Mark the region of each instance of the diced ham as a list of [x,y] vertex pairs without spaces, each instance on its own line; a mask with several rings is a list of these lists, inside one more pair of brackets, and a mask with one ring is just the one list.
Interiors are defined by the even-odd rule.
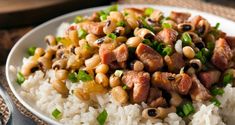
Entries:
[[216,41],[215,46],[215,47],[213,55],[211,61],[212,59],[212,62],[215,66],[221,70],[226,70],[224,69],[228,68],[229,62],[231,60],[232,56],[232,51],[229,46],[225,39],[221,38],[220,38]]
[[173,11],[171,12],[169,17],[171,17],[169,18],[173,20],[177,23],[181,23],[186,22],[191,15],[190,13],[178,12]]
[[93,22],[88,21],[78,24],[85,30],[89,33],[99,36],[100,36],[104,35],[103,28],[105,24],[104,22]]
[[142,43],[140,43],[137,48],[135,54],[136,52],[137,57],[144,63],[144,65],[149,72],[153,72],[162,68],[163,66],[163,60],[160,54],[154,50],[150,47]]
[[148,97],[147,102],[148,105],[152,107],[157,107],[166,105],[166,101],[162,96],[162,91],[157,88],[152,88],[154,87],[150,88]]
[[183,66],[184,68],[185,62],[183,58],[183,55],[178,53],[175,53],[170,56],[165,56],[164,59],[168,67],[168,70],[172,72],[178,73]]
[[186,95],[189,91],[192,85],[192,82],[191,77],[184,73],[182,74],[174,74],[166,72],[155,72],[152,76],[151,82],[153,85],[154,86],[167,90],[168,92],[175,91],[183,95]]
[[192,78],[192,86],[189,93],[190,93],[190,95],[192,99],[192,100],[201,102],[204,101],[209,101],[207,100],[211,99],[212,96],[211,96],[206,88],[201,84],[196,75],[193,75]]
[[173,46],[174,42],[177,40],[178,32],[173,29],[169,28],[165,28],[159,32],[156,36],[155,38],[157,41],[161,41],[165,43],[166,45],[170,45]]
[[217,83],[218,82],[220,78],[221,72],[217,70],[211,70],[213,71],[200,72],[199,74],[199,78],[201,82],[206,88],[210,88],[212,84]]
[[126,44],[123,44],[121,45],[115,49],[114,48],[113,52],[116,58],[117,62],[123,62],[127,60],[128,58],[128,48]]
[[101,45],[99,49],[99,55],[101,59],[101,62],[104,64],[109,64],[116,60],[116,57],[114,53],[113,52],[114,48],[115,50],[115,45],[111,43],[105,43],[101,44]]
[[125,71],[122,78],[122,81],[125,85],[126,84],[129,89],[133,88],[133,96],[132,94],[133,102],[135,103],[139,103],[145,101],[146,101],[149,91],[150,86],[149,81],[150,83],[150,77],[149,73],[140,71],[139,72],[137,71]]

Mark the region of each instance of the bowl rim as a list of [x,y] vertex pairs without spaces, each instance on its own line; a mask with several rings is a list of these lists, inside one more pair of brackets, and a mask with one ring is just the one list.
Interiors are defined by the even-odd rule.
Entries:
[[[45,22],[34,28],[19,39],[13,47],[8,55],[6,63],[5,71],[7,80],[7,82],[10,88],[14,95],[25,108],[30,111],[30,112],[46,122],[52,124],[62,124],[48,116],[47,115],[40,112],[32,106],[24,99],[21,97],[15,88],[13,83],[11,82],[10,77],[9,75],[11,71],[9,69],[10,65],[10,61],[13,56],[13,53],[23,41],[33,33],[41,29],[46,28],[46,26],[51,24],[54,22],[67,19],[83,13],[90,13],[103,9],[111,5],[105,5],[107,6],[102,6],[84,9],[71,12],[54,18],[50,20]],[[194,13],[198,13],[201,15],[211,16],[217,18],[221,20],[225,20],[231,23],[233,23],[235,24],[234,22],[228,19],[209,13],[200,11],[198,10],[185,8],[174,6],[157,5],[145,4],[130,4],[132,5],[124,4],[118,4],[119,8],[135,7],[139,8],[148,7],[156,8],[154,9],[160,8],[160,10],[163,8],[171,10]]]

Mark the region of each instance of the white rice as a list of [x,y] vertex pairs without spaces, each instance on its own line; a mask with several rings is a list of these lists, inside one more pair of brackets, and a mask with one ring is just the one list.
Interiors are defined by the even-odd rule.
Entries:
[[[54,70],[49,70],[45,75],[42,71],[38,71],[32,75],[23,83],[19,92],[33,107],[35,104],[35,108],[53,119],[51,115],[52,111],[56,108],[62,112],[62,116],[59,120],[62,124],[71,125],[77,125],[81,124],[90,125],[97,125],[98,123],[96,119],[99,113],[104,109],[106,109],[108,116],[105,124],[120,125],[131,125],[185,125],[185,122],[175,113],[171,113],[163,120],[158,119],[154,120],[146,120],[141,117],[141,111],[147,105],[143,103],[140,105],[136,104],[132,104],[124,106],[117,104],[109,94],[93,95],[90,101],[85,102],[79,99],[75,96],[71,94],[66,98],[62,98],[61,95],[54,90],[49,82],[49,76],[52,80],[54,77]],[[191,117],[190,125],[223,125],[225,124],[222,119],[231,125],[232,125],[235,112],[235,89],[229,85],[225,87],[225,93],[218,98],[221,103],[220,109],[212,104],[207,105],[203,104],[195,104],[197,112]],[[71,89],[75,88],[82,85],[79,83],[72,83],[66,80],[66,85]]]

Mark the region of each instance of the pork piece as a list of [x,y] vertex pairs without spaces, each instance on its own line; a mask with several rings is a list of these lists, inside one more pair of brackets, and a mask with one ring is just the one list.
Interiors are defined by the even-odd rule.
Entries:
[[231,36],[228,36],[224,39],[226,39],[226,41],[230,47],[231,49],[235,49],[235,37]]
[[206,101],[210,99],[211,99],[212,96],[210,95],[208,90],[201,84],[196,75],[193,75],[192,78],[192,86],[189,93],[190,93],[190,95],[192,99],[192,100],[202,102],[202,101]]
[[216,41],[215,46],[215,47],[213,55],[211,60],[214,65],[221,70],[226,70],[224,69],[228,68],[229,62],[231,60],[232,56],[232,51],[229,46],[225,39],[221,38],[220,38]]
[[110,43],[105,43],[101,44],[101,45],[99,49],[99,55],[101,59],[101,63],[105,64],[109,64],[116,60],[116,57],[114,53],[113,54],[113,50],[114,50],[116,46],[114,44]]
[[163,66],[163,60],[160,54],[154,50],[150,47],[142,43],[140,43],[137,47],[136,52],[135,52],[138,58],[143,62],[145,67],[149,72],[153,72],[162,68]]
[[177,23],[181,23],[186,22],[191,15],[190,13],[177,12],[173,11],[171,12],[169,17],[171,17],[169,18],[173,20]]
[[133,87],[133,95],[131,97],[133,98],[133,102],[135,103],[139,103],[145,101],[146,101],[149,91],[150,86],[149,81],[150,83],[150,77],[149,73],[141,71],[134,71],[130,70],[132,71],[125,71],[122,78],[122,82],[129,88],[127,89],[132,89]]
[[181,68],[185,66],[185,62],[183,58],[183,55],[178,53],[175,53],[170,56],[165,56],[164,59],[168,67],[168,70],[172,72],[178,73],[179,72]]
[[199,15],[198,15],[194,17],[193,17],[191,21],[191,23],[195,28],[198,24],[200,20],[201,21],[203,19],[205,19]]
[[88,21],[78,24],[85,30],[89,33],[99,36],[105,35],[103,31],[103,28],[105,24],[104,22],[93,22]]
[[169,28],[165,28],[159,32],[156,36],[155,38],[157,41],[161,41],[165,43],[166,45],[170,45],[173,46],[175,41],[177,40],[178,32],[173,29]]
[[161,88],[167,90],[168,92],[175,91],[183,95],[189,94],[188,93],[192,85],[192,81],[190,76],[184,73],[182,74],[174,74],[166,72],[155,72],[152,76],[151,82],[153,86]]
[[116,58],[117,62],[122,62],[127,61],[128,57],[128,48],[126,44],[123,44],[121,45],[115,49],[114,48],[113,52]]
[[206,88],[210,88],[212,84],[219,82],[220,76],[221,76],[221,72],[217,70],[211,70],[213,71],[200,72],[199,74],[199,78],[201,82]]
[[154,87],[150,88],[148,97],[147,102],[148,105],[152,107],[157,107],[161,106],[161,107],[166,105],[167,104],[166,101],[162,96],[162,91],[157,88],[152,88]]

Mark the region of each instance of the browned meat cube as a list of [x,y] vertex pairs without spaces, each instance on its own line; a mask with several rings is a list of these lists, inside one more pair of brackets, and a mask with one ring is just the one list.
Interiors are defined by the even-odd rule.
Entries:
[[178,53],[175,53],[170,56],[165,56],[164,59],[168,67],[168,70],[172,72],[178,73],[183,66],[184,68],[185,62],[183,58],[183,55]]
[[166,45],[170,45],[173,46],[174,42],[177,40],[178,32],[173,29],[169,28],[165,28],[157,34],[155,38],[157,41],[161,41],[165,43]]
[[191,15],[190,13],[178,12],[173,11],[171,12],[169,17],[171,17],[169,18],[173,20],[177,23],[181,23],[186,22]]
[[192,100],[201,102],[204,101],[209,101],[207,100],[211,99],[212,96],[210,95],[208,91],[200,82],[196,76],[197,75],[193,75],[192,78],[192,86],[189,93],[190,93],[190,95],[192,99]]
[[182,74],[174,74],[166,72],[155,72],[152,76],[151,82],[153,85],[154,86],[167,90],[168,92],[175,91],[181,94],[186,95],[189,91],[192,85],[192,82],[191,77],[184,73]]
[[215,46],[215,47],[213,55],[211,60],[214,65],[221,70],[226,70],[224,69],[228,68],[229,62],[231,60],[232,56],[232,52],[228,44],[225,39],[220,38],[216,41]]
[[99,49],[99,53],[101,60],[101,62],[105,64],[109,64],[116,60],[116,57],[114,53],[113,54],[113,50],[115,47],[116,46],[111,43],[105,43],[101,44],[101,45]]
[[139,72],[137,71],[125,71],[122,78],[122,82],[127,85],[128,89],[132,89],[133,87],[133,94],[132,99],[133,97],[133,102],[138,103],[145,101],[146,101],[149,91],[150,86],[149,81],[150,81],[150,77],[149,73],[140,71]]
[[218,82],[220,78],[221,72],[217,70],[213,70],[213,71],[200,72],[199,77],[199,78],[201,82],[206,88],[210,88],[212,84],[217,83]]
[[80,24],[83,29],[87,31],[87,32],[95,35],[100,36],[104,35],[103,28],[105,24],[106,23],[100,22],[94,22],[86,21],[88,22],[84,22]]
[[139,59],[143,62],[146,68],[149,72],[153,72],[162,68],[163,66],[163,60],[160,54],[154,50],[150,47],[142,43],[140,43],[137,48],[136,50],[136,54]]
[[123,44],[121,45],[115,49],[114,48],[113,52],[116,57],[117,62],[123,62],[127,60],[128,58],[128,48],[126,44]]

